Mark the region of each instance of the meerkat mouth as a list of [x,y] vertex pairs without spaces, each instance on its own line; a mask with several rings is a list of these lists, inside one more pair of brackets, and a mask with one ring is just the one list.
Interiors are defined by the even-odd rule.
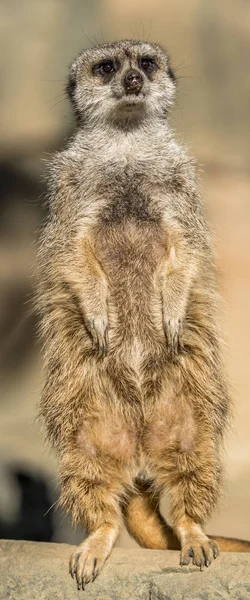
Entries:
[[141,107],[142,104],[145,103],[145,96],[143,93],[135,94],[134,94],[130,93],[132,94],[122,96],[118,101],[118,105],[120,109],[127,110],[132,110],[138,108],[136,107]]

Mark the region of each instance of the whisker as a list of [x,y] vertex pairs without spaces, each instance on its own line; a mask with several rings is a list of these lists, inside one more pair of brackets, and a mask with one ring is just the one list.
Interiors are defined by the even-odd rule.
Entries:
[[82,32],[87,40],[91,45],[92,47],[95,43],[95,42],[91,40],[91,39],[86,33],[82,26],[80,26],[80,28]]
[[56,500],[49,508],[44,514],[43,516],[45,517],[57,503],[59,506],[59,500]]
[[149,41],[151,35],[152,29],[152,18],[150,21],[149,33],[148,36],[146,40],[146,42],[150,42]]
[[145,34],[143,21],[141,19],[140,22],[142,30],[142,38],[144,41],[144,34]]
[[63,97],[63,98],[51,106],[50,109],[51,110],[63,102],[66,102],[67,101],[67,97]]
[[105,43],[106,43],[105,39],[104,38],[102,26],[101,24],[101,29],[100,27],[102,42]]

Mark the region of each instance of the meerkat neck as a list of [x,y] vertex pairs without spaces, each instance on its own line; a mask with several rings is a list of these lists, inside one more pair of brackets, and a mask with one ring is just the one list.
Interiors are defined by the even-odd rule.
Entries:
[[93,135],[94,130],[104,134],[110,138],[115,135],[127,136],[128,135],[137,135],[146,132],[150,135],[153,133],[155,134],[164,132],[169,134],[172,131],[166,118],[142,119],[134,120],[127,118],[129,119],[117,123],[115,122],[103,121],[93,124],[92,120],[85,122],[80,131],[84,132],[84,135],[88,134]]
[[140,148],[151,149],[155,147],[159,149],[173,139],[173,132],[166,121],[159,122],[158,120],[152,120],[152,122],[142,123],[136,127],[124,128],[120,128],[108,123],[102,123],[102,127],[94,127],[88,123],[84,128],[79,129],[77,135],[77,146],[79,149],[79,141],[84,148],[91,146],[92,149],[105,151],[105,148],[110,148],[111,145],[119,154],[124,150],[135,147]]

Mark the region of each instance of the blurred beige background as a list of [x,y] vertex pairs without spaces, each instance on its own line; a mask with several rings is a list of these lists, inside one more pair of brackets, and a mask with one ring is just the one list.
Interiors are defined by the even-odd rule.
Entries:
[[[178,78],[178,101],[172,116],[172,125],[202,165],[202,185],[208,214],[215,232],[224,302],[225,359],[235,406],[234,428],[227,437],[225,448],[227,479],[224,498],[219,511],[207,526],[208,532],[250,539],[250,484],[249,475],[250,441],[249,435],[250,415],[249,394],[250,390],[249,355],[250,323],[248,312],[250,301],[250,239],[249,232],[250,152],[249,131],[250,73],[249,66],[250,44],[250,3],[245,0],[153,0],[22,0],[0,0],[1,91],[0,96],[0,160],[1,182],[0,218],[0,458],[0,534],[6,537],[25,537],[73,542],[79,539],[80,532],[73,533],[68,522],[48,507],[57,499],[57,470],[55,458],[43,444],[41,430],[35,421],[36,407],[41,387],[41,364],[38,346],[35,342],[35,321],[29,314],[29,297],[33,294],[28,280],[34,255],[34,242],[44,215],[42,206],[44,162],[48,153],[62,146],[73,127],[70,108],[64,94],[68,65],[81,48],[122,37],[148,39],[162,43],[171,53],[173,66]],[[124,531],[118,544],[135,545]],[[167,515],[167,503],[163,501],[164,510]]]

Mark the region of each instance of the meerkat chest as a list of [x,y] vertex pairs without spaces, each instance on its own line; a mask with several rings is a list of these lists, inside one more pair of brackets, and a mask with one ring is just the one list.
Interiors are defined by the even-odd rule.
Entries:
[[107,164],[98,165],[94,179],[95,194],[102,198],[102,205],[100,215],[101,220],[106,224],[117,224],[122,222],[126,219],[132,219],[140,223],[157,223],[160,219],[160,206],[156,198],[154,183],[150,177],[149,173],[143,173],[147,170],[143,165],[123,164],[118,164],[115,161]]
[[113,192],[110,194],[106,205],[103,209],[101,217],[103,222],[106,224],[111,223],[120,223],[126,219],[133,220],[140,224],[141,223],[155,224],[160,223],[160,211],[153,199],[153,195],[148,188],[146,193],[142,181],[135,182],[134,180],[124,178],[124,182],[120,182],[120,186],[114,187]]
[[159,155],[148,151],[149,140],[145,145],[124,137],[118,142],[113,141],[104,147],[98,147],[85,158],[80,176],[83,190],[86,189],[86,181],[89,189],[88,195],[98,204],[98,199],[102,199],[101,208],[102,221],[115,223],[120,222],[126,217],[135,219],[140,222],[154,222],[159,219],[162,205],[157,199],[160,180],[164,188],[168,187],[166,175],[164,180],[164,176],[167,172],[167,165],[161,163]]

